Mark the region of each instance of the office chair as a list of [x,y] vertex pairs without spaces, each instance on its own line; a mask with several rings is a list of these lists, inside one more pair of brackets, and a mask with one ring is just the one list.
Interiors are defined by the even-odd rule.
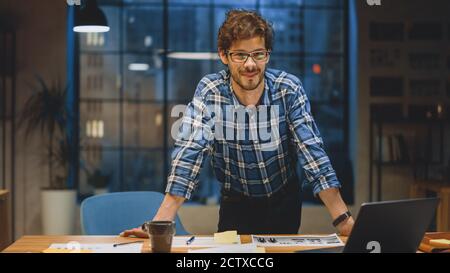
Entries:
[[[163,193],[146,191],[144,192],[122,192],[110,193],[94,196],[86,199],[82,202],[80,211],[81,215],[81,223],[83,234],[90,235],[116,235],[125,230],[141,226],[144,222],[152,219],[156,213],[164,197]],[[177,214],[175,221],[176,223],[176,235],[186,235],[190,234],[184,228]]]

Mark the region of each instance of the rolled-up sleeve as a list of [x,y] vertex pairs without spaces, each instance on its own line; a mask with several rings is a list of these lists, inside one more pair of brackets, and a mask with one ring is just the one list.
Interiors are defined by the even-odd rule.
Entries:
[[298,80],[296,87],[288,98],[288,117],[290,130],[295,142],[300,163],[304,170],[307,182],[311,184],[315,197],[321,191],[331,188],[340,188],[341,185],[337,178],[336,174],[324,149],[324,145],[318,129],[313,118],[311,113],[310,104],[302,85]]
[[182,119],[179,131],[172,154],[172,163],[171,170],[168,177],[168,181],[166,189],[166,193],[190,199],[193,192],[197,186],[200,172],[204,164],[205,159],[211,151],[212,144],[212,132],[211,119],[208,113],[207,108],[202,98],[199,94],[204,85],[199,83],[193,99],[187,106]]

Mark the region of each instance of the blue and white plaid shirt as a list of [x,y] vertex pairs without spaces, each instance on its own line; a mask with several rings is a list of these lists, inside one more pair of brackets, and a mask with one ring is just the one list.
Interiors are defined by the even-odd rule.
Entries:
[[[295,173],[295,169],[298,159],[303,169],[307,183],[311,183],[314,194],[329,188],[339,188],[340,184],[325,151],[320,134],[311,114],[309,102],[300,80],[295,76],[279,70],[265,69],[265,88],[259,106],[277,106],[278,118],[275,125],[272,120],[260,122],[257,126],[277,132],[279,137],[275,139],[262,139],[261,136],[250,137],[253,127],[249,120],[253,115],[246,113],[244,126],[236,122],[234,113],[228,120],[222,116],[229,114],[231,110],[242,106],[232,90],[229,70],[223,70],[218,73],[207,75],[199,82],[192,101],[187,105],[182,119],[172,155],[172,167],[168,178],[167,193],[189,199],[197,186],[201,169],[208,154],[212,156],[212,163],[216,177],[227,191],[231,188],[247,196],[258,197],[269,197],[284,186]],[[213,137],[218,131],[227,132],[225,138]],[[244,138],[236,137],[237,129],[244,129]],[[263,145],[269,145],[272,149],[264,149]],[[275,113],[269,111],[269,118]],[[234,137],[230,141],[230,131]]]

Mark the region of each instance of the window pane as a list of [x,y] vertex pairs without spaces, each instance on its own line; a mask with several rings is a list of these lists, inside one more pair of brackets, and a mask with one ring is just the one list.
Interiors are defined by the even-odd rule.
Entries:
[[315,9],[307,9],[304,14],[305,18],[305,43],[304,47],[306,52],[311,53],[343,53],[344,49],[343,45],[344,43],[344,25],[343,10]]
[[124,56],[124,99],[136,101],[143,100],[150,100],[163,101],[163,84],[162,61],[160,55],[134,54],[128,54]]
[[102,6],[102,9],[104,6],[111,5],[119,5],[123,3],[124,2],[135,1],[137,0],[97,0],[98,4]]
[[[81,193],[89,194],[93,191],[95,187],[99,187],[103,188],[103,182],[107,183],[106,187],[111,191],[120,191],[120,176],[119,178],[120,162],[119,160],[120,156],[119,151],[108,150],[96,145],[93,145],[84,147],[80,154],[80,189]],[[95,174],[96,170],[99,172],[97,176]]]
[[124,147],[134,147],[157,148],[163,147],[163,138],[164,134],[163,129],[163,115],[162,113],[163,109],[162,105],[156,104],[134,103],[124,102],[124,129],[123,133],[124,137]]
[[169,51],[188,52],[211,52],[213,41],[217,38],[211,34],[211,25],[210,8],[188,7],[183,7],[171,6],[169,10],[169,16],[170,20],[169,29]]
[[119,145],[120,127],[119,119],[120,109],[120,104],[115,102],[104,102],[100,100],[92,100],[88,101],[80,101],[80,142],[81,146],[96,144],[109,147],[114,147]]
[[303,5],[304,1],[305,0],[285,0],[281,1],[277,0],[260,0],[260,2],[261,6],[266,7],[272,7],[299,6]]
[[190,100],[193,96],[196,88],[201,78],[207,74],[213,73],[219,71],[213,70],[219,66],[220,66],[220,61],[196,60],[169,59],[168,84],[169,88],[169,92],[168,96],[169,100],[174,100],[178,101],[183,100]]
[[90,53],[80,54],[80,98],[99,99],[116,99],[120,98],[120,79],[119,56],[112,54]]
[[336,150],[338,147],[342,147],[342,143],[344,142],[344,132],[343,128],[345,127],[342,108],[345,106],[341,104],[328,104],[316,103],[312,102],[311,107],[313,116],[315,120],[321,134],[327,149],[332,149]]
[[[344,92],[343,87],[344,78],[343,80],[344,70],[344,59],[340,57],[307,57],[305,63],[305,71],[303,81],[304,86],[310,100],[313,101],[340,102],[344,101]],[[343,109],[339,110],[343,112]]]
[[147,149],[149,150],[124,151],[124,181],[123,188],[127,191],[156,191],[163,192],[165,188],[163,170],[163,149]]
[[187,5],[185,4],[194,5],[201,5],[206,3],[207,5],[209,2],[210,1],[198,0],[169,0],[169,5],[173,6],[178,5]]
[[343,5],[343,1],[346,1],[344,0],[303,0],[304,4],[308,6],[317,6],[336,7],[342,7]]
[[274,43],[274,52],[299,52],[304,50],[304,44],[303,42],[304,38],[303,25],[302,14],[299,9],[288,9],[280,8],[276,9],[266,8],[261,9],[261,14],[267,19],[272,22],[275,34]]
[[285,54],[279,54],[275,53],[271,55],[268,67],[276,69],[285,71],[298,77],[302,80],[303,71],[303,67],[304,63],[302,58],[300,54],[291,54],[293,55]]
[[122,1],[126,4],[132,5],[135,4],[147,4],[145,3],[154,4],[163,4],[163,1],[165,0],[114,0],[117,1]]
[[130,7],[126,8],[125,19],[124,23],[125,29],[125,49],[128,51],[134,51],[150,53],[154,53],[163,48],[163,8],[159,5],[149,7]]

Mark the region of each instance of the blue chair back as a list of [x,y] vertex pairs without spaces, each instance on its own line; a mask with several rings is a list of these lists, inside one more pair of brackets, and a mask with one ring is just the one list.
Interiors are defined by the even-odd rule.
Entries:
[[[139,227],[146,221],[152,220],[156,214],[164,197],[163,193],[147,191],[145,192],[123,192],[109,193],[95,196],[85,199],[81,205],[81,224],[84,235],[117,235],[121,232],[128,229]],[[176,223],[176,235],[188,235],[181,222],[177,214],[175,221]]]

